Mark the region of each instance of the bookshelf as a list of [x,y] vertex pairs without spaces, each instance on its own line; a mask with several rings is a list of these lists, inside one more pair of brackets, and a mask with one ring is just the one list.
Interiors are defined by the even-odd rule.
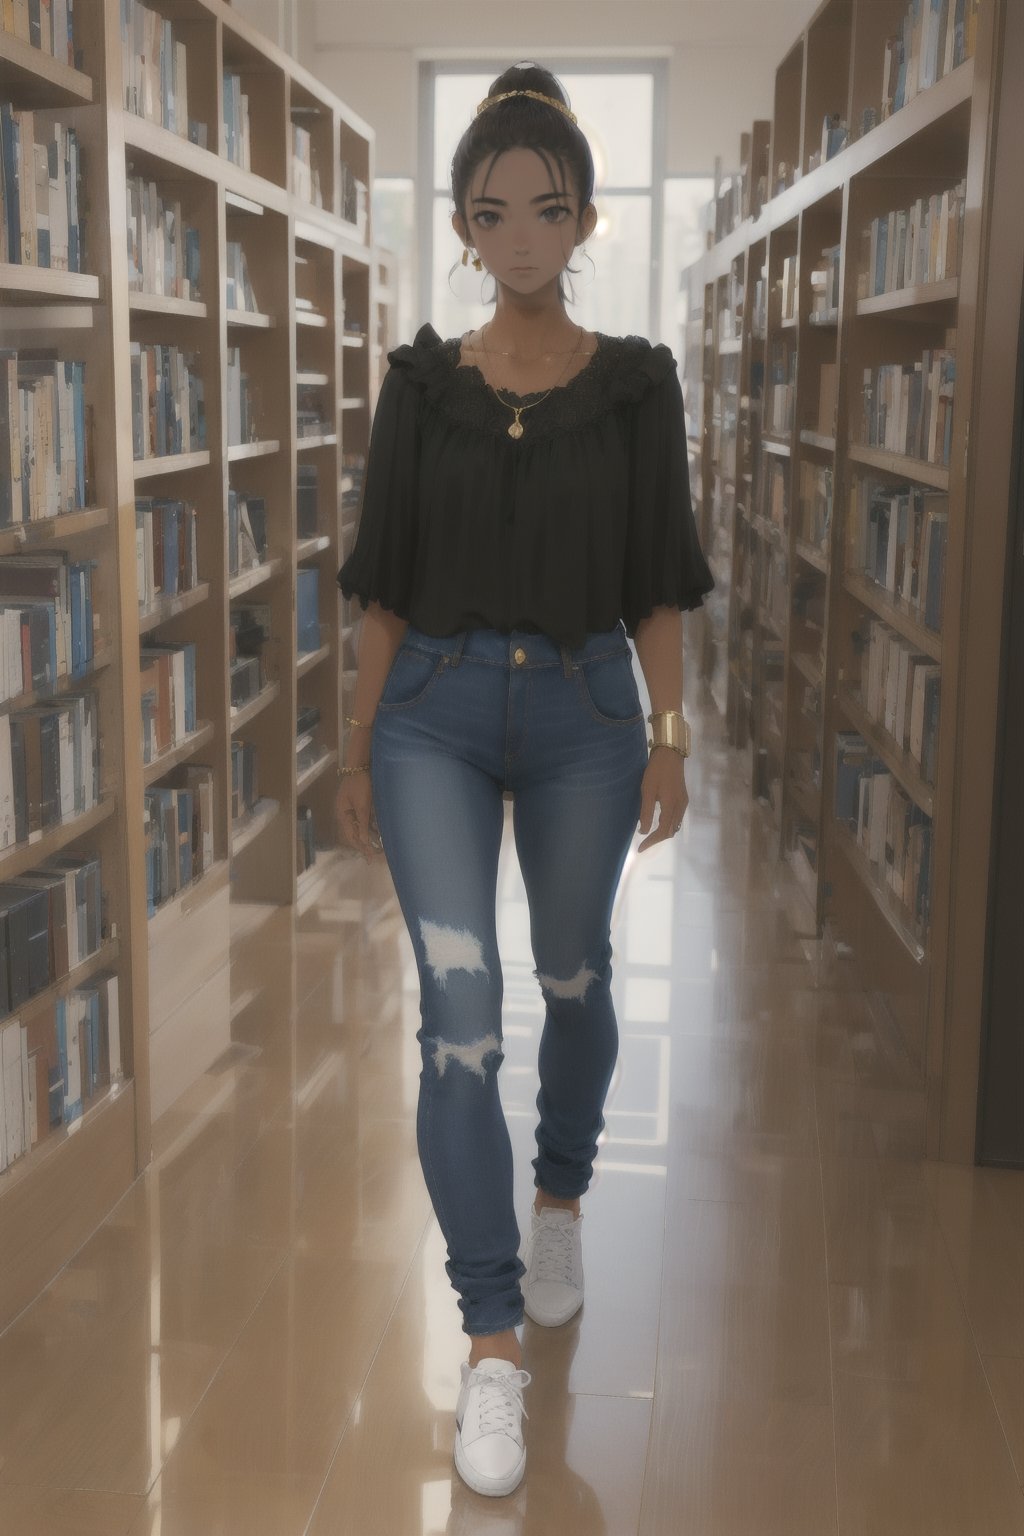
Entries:
[[[48,495],[0,530],[0,560],[59,553],[91,567],[92,650],[87,672],[27,687],[0,708],[3,718],[95,693],[100,781],[97,803],[0,850],[0,881],[11,882],[63,855],[99,857],[102,930],[96,951],[0,1018],[0,1030],[17,1023],[33,1062],[42,1048],[65,1088],[61,1116],[43,1110],[0,1175],[0,1330],[76,1250],[151,1158],[151,1123],[229,1045],[229,902],[303,903],[339,852],[333,812],[346,670],[355,667],[352,632],[343,631],[335,576],[354,528],[376,382],[376,278],[368,204],[374,130],[220,0],[169,0],[146,7],[114,0],[77,0],[71,64],[52,45],[0,32],[0,104],[19,114],[17,144],[71,131],[78,156],[82,270],[0,260],[0,327],[16,371],[32,351],[82,365],[86,495],[54,516]],[[53,1035],[58,1003],[93,986],[104,1032],[114,1002],[120,1042],[90,1067],[79,1114],[67,1089],[68,1063]],[[53,256],[71,204],[51,173],[48,213]],[[122,40],[122,16],[165,71],[147,78]]]
[[[816,932],[859,963],[865,989],[889,1023],[922,1098],[922,1141],[930,1156],[970,1162],[980,1006],[976,988],[968,1011],[950,1007],[953,975],[971,970],[963,930],[950,937],[969,868],[977,907],[985,908],[985,856],[960,836],[970,640],[981,620],[972,565],[985,557],[991,593],[1002,588],[995,556],[1007,494],[1009,453],[980,462],[968,429],[993,354],[983,332],[988,266],[1016,274],[1019,306],[1020,239],[1012,223],[1000,245],[994,244],[995,113],[1010,111],[1005,41],[1020,29],[1000,0],[825,0],[778,66],[770,137],[758,123],[740,146],[740,177],[721,180],[707,223],[716,236],[681,279],[689,300],[685,347],[691,452],[702,536],[721,590],[703,613],[699,668],[732,744],[750,757],[751,786],[814,913]],[[979,516],[974,480],[987,472],[994,481],[996,512]],[[944,31],[963,19],[963,41]],[[770,195],[760,200],[765,164]]]

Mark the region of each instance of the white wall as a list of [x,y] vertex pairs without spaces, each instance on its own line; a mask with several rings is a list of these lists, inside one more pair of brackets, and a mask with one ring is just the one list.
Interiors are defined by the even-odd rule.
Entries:
[[289,10],[297,10],[299,60],[376,129],[376,174],[415,177],[418,67],[421,58],[485,57],[500,69],[523,58],[545,61],[547,56],[669,57],[669,82],[666,175],[710,173],[719,155],[726,171],[737,165],[740,135],[756,118],[772,116],[775,68],[818,6],[818,0],[580,0],[410,0],[234,0],[237,10],[277,41],[280,27],[290,26]]

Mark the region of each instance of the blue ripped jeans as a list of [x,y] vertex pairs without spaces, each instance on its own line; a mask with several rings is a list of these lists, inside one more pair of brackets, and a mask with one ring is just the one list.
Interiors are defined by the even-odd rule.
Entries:
[[512,792],[515,841],[529,904],[533,958],[546,1011],[540,1046],[536,1186],[555,1196],[574,1198],[588,1189],[619,1043],[611,992],[611,907],[640,814],[641,782],[648,756],[645,721],[622,623],[609,632],[589,634],[581,648],[564,648],[544,635],[480,628],[437,639],[409,625],[387,676],[372,728],[371,769],[375,816],[419,970],[421,1067],[416,1139],[426,1185],[448,1249],[447,1273],[458,1295],[465,1333],[484,1336],[512,1328],[523,1320],[519,1229],[514,1209],[512,1150],[496,1079],[502,1060],[502,975],[496,938],[496,887],[505,789]]

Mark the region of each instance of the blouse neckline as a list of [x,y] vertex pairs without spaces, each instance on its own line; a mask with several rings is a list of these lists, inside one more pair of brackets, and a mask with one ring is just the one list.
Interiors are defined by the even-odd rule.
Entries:
[[[591,372],[604,350],[606,338],[603,333],[595,330],[594,335],[596,344],[585,365],[564,384],[552,386],[549,390],[534,391],[521,394],[502,387],[500,391],[500,397],[510,397],[517,401],[529,400],[535,397],[570,390],[578,381]],[[478,365],[461,363],[462,342],[465,338],[460,336],[452,339],[449,348],[449,359],[455,371],[475,375],[486,389],[493,390]]]

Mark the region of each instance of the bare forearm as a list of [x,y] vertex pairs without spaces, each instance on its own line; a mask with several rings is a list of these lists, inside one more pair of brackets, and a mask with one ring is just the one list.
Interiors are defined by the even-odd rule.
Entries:
[[347,733],[345,756],[346,767],[369,760],[370,729],[380,696],[395,655],[408,626],[408,622],[372,601],[362,618],[359,640],[357,680],[349,711],[355,719],[366,723],[365,727],[350,727]]
[[658,607],[637,625],[634,641],[638,658],[642,668],[653,712],[668,710],[682,711],[683,683],[682,612],[675,607]]

